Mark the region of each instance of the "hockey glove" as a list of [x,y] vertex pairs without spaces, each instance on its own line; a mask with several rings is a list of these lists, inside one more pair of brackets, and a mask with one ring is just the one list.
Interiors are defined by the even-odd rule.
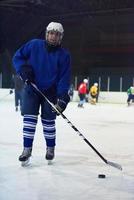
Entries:
[[[58,111],[62,113],[66,108],[68,103],[70,100],[70,98],[68,94],[66,94],[64,95],[57,100],[57,104],[54,106],[56,107]],[[59,113],[56,114],[59,115]]]
[[31,84],[29,83],[34,82],[34,73],[31,65],[23,65],[21,66],[20,75],[21,77],[26,84]]

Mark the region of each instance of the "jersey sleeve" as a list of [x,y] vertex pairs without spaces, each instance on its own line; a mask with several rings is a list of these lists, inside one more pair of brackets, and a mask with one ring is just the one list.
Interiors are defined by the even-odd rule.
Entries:
[[17,73],[19,73],[22,65],[27,64],[27,60],[29,59],[31,51],[32,46],[34,41],[32,40],[30,41],[22,46],[22,47],[18,49],[14,55],[12,60],[13,64],[14,67]]

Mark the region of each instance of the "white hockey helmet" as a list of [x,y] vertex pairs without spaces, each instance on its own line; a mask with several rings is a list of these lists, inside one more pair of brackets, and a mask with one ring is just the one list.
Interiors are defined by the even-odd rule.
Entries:
[[87,84],[88,83],[88,79],[84,79],[83,82]]
[[98,83],[94,83],[94,86],[98,87]]
[[51,31],[56,31],[61,33],[62,35],[64,31],[63,27],[61,23],[54,22],[50,22],[46,28],[46,29],[48,32]]
[[59,32],[60,33],[60,37],[59,44],[61,43],[64,33],[64,30],[62,24],[57,22],[50,22],[46,28],[46,41],[47,39],[48,33],[51,31]]

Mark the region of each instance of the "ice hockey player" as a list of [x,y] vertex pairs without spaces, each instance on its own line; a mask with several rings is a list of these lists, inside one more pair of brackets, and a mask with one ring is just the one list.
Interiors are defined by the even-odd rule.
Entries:
[[128,98],[127,99],[127,103],[129,107],[131,100],[133,103],[134,99],[134,86],[131,86],[127,91]]
[[19,106],[20,107],[20,111],[21,111],[22,103],[22,93],[24,84],[23,81],[18,74],[16,74],[12,76],[11,85],[10,95],[12,92],[13,94],[13,89],[14,87],[15,102],[15,111],[18,111]]
[[90,94],[91,98],[90,103],[95,105],[98,100],[98,83],[94,83],[93,87],[92,85],[90,89]]
[[70,100],[68,93],[70,82],[71,68],[70,53],[66,49],[61,47],[61,44],[64,30],[62,24],[55,22],[50,22],[46,28],[45,40],[38,39],[34,39],[28,42],[18,49],[15,54],[13,58],[13,64],[17,72],[22,78],[25,83],[23,95],[22,111],[23,119],[23,144],[24,148],[22,153],[19,158],[19,161],[24,162],[28,160],[32,154],[32,150],[35,132],[39,114],[39,110],[41,110],[41,120],[43,128],[43,132],[46,143],[46,159],[50,160],[54,159],[55,154],[56,136],[56,128],[55,124],[56,114],[52,108],[38,92],[34,90],[33,86],[29,83],[34,83],[38,88],[56,107],[62,113],[66,108],[67,105]]
[[84,79],[82,83],[79,85],[78,90],[78,95],[80,100],[78,104],[78,108],[79,107],[83,108],[83,104],[85,103],[86,99],[85,100],[87,92],[87,88],[88,80],[86,79]]
[[74,85],[72,84],[71,83],[68,93],[70,97],[70,101],[74,100],[73,99],[74,93]]

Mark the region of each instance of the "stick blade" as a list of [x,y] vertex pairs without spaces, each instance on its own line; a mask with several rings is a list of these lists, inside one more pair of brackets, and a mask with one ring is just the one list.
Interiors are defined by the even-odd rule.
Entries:
[[122,172],[122,166],[119,164],[109,161],[107,161],[107,164],[111,166],[116,168],[117,169],[121,170]]

